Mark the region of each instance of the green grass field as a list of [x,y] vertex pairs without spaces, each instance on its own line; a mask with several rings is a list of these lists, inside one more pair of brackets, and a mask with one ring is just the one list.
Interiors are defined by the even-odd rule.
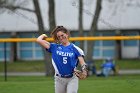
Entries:
[[[12,63],[8,62],[7,65],[7,71],[10,72],[44,72],[45,70],[45,65],[44,61],[17,61],[19,62],[14,62]],[[119,68],[120,69],[140,69],[140,60],[136,59],[137,60],[131,59],[128,59],[124,60],[116,60],[115,64],[116,62],[116,64]],[[102,63],[103,60],[97,60],[96,62],[95,60],[95,64],[98,70],[99,68],[100,70],[100,67]],[[4,63],[2,62],[0,62],[0,72],[3,72],[4,70]]]
[[[89,77],[85,80],[80,80],[79,85],[79,92],[77,93],[139,93],[140,91],[140,75],[122,75],[120,76],[111,76],[107,78],[101,77],[97,77],[93,76]],[[6,82],[4,81],[4,77],[0,76],[0,93],[54,93],[54,86],[53,77],[33,76],[22,76],[13,77],[15,76],[8,77],[8,81]]]

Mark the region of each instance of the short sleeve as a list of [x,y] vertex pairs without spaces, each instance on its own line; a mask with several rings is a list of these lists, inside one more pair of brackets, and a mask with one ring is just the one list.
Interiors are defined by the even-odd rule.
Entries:
[[77,46],[75,45],[73,45],[75,49],[75,52],[77,56],[83,56],[84,57],[85,56],[83,50]]
[[54,51],[55,51],[56,44],[54,43],[50,43],[50,48],[45,50],[49,52],[52,53]]

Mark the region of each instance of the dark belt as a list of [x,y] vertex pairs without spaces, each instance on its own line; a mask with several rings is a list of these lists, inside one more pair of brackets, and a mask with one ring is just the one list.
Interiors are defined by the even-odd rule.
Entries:
[[56,74],[56,76],[64,78],[69,78],[73,77],[73,74],[64,75]]

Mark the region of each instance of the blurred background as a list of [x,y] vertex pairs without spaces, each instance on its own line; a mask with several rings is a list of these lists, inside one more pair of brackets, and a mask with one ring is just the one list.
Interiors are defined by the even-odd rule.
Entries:
[[[140,32],[140,0],[0,0],[0,39],[9,38],[37,38],[39,35],[44,33],[50,36],[50,33],[55,26],[62,25],[68,29],[71,33],[71,37],[77,37],[112,36],[139,36]],[[79,46],[84,50],[86,56],[85,57],[86,62],[90,62],[95,63],[97,69],[100,69],[100,65],[105,59],[109,57],[115,60],[115,64],[117,65],[119,70],[123,69],[130,70],[135,70],[131,72],[136,72],[135,69],[140,74],[139,70],[140,68],[140,40],[104,40],[90,41],[84,40],[86,41],[71,41],[75,44]],[[3,72],[4,68],[3,64],[6,60],[8,67],[8,72],[19,72],[21,75],[21,72],[42,72],[48,75],[52,75],[53,69],[51,63],[51,55],[43,50],[36,42],[9,42],[5,43],[0,40],[0,72]]]

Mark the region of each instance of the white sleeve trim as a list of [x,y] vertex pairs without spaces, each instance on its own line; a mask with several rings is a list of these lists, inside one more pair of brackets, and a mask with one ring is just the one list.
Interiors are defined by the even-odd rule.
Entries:
[[74,46],[82,56],[85,56],[83,50],[77,46],[73,44]]

